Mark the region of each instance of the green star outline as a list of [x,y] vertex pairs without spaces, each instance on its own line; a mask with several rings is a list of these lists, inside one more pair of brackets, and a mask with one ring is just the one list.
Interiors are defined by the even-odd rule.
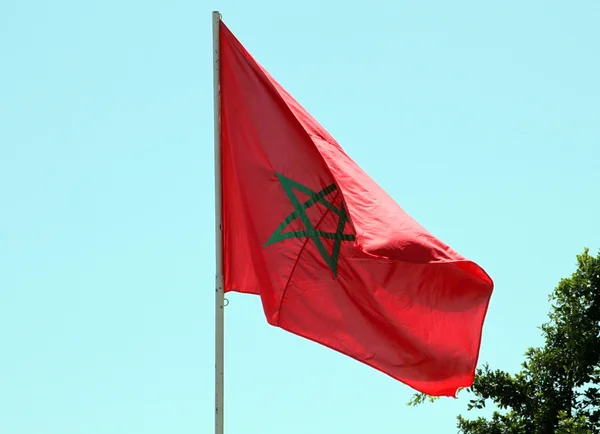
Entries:
[[[263,247],[291,238],[311,238],[317,247],[324,260],[332,271],[335,277],[337,274],[337,267],[341,245],[342,241],[355,241],[355,235],[343,233],[345,226],[348,221],[348,216],[343,204],[339,209],[326,199],[326,196],[337,190],[336,184],[332,184],[317,192],[312,191],[311,189],[276,172],[276,174],[286,194],[294,207],[294,211],[285,218],[268,240]],[[335,233],[316,230],[307,215],[304,211],[317,203],[320,203],[339,217],[337,229]],[[306,230],[283,232],[285,228],[299,216]],[[321,238],[333,239],[334,243],[331,255],[329,255]],[[310,198],[301,204],[293,190],[294,189],[307,195]]]

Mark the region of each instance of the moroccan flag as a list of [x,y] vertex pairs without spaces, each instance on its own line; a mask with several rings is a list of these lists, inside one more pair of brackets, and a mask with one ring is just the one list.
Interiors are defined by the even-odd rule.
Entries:
[[432,395],[454,396],[458,388],[472,385],[478,357],[483,324],[494,283],[481,267],[460,255],[428,232],[409,216],[347,155],[336,141],[251,56],[225,25],[220,23],[220,77],[224,290],[260,295],[268,323],[333,349],[379,370],[419,391]]

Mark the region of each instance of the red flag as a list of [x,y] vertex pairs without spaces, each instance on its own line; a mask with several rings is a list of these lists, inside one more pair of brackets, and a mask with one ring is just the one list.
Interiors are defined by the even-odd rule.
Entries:
[[402,210],[343,150],[340,146],[251,56],[222,22],[220,28],[220,81],[222,166],[223,253],[225,290],[260,295],[268,323],[333,349],[377,369],[425,394],[454,396],[458,388],[472,385],[478,357],[483,324],[494,283],[483,269],[460,255],[428,232]]

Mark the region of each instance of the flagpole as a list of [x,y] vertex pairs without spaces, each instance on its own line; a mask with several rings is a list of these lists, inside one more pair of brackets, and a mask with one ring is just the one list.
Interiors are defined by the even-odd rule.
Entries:
[[214,97],[214,162],[215,184],[215,242],[216,264],[216,277],[215,332],[215,434],[224,434],[224,328],[224,288],[223,265],[222,214],[221,144],[220,125],[220,55],[219,32],[221,16],[218,11],[212,11],[213,46],[213,75]]

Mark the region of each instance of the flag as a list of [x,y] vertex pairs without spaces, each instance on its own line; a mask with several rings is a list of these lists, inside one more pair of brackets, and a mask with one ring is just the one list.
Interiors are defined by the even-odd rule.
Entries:
[[[259,295],[268,323],[347,355],[429,395],[455,396],[457,389],[472,385],[478,358],[484,320],[493,287],[493,281],[480,266],[462,256],[431,234],[414,220],[348,156],[335,140],[264,68],[259,65],[222,21],[220,27],[220,94],[223,257],[224,290]],[[368,143],[375,151],[377,143]]]

